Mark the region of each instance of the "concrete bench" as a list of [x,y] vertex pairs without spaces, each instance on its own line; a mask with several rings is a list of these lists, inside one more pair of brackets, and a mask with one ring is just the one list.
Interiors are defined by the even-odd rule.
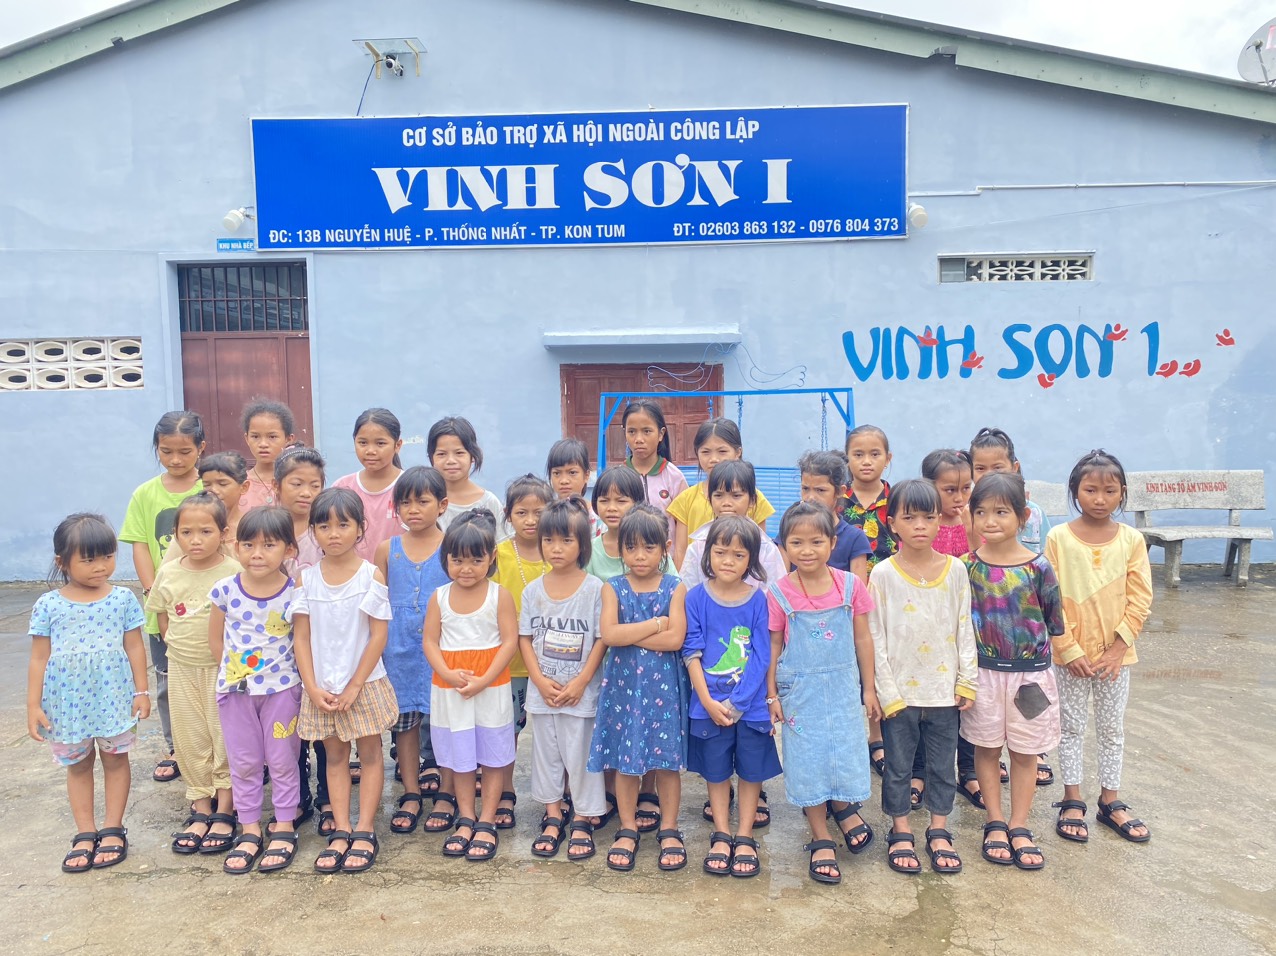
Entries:
[[[1252,541],[1273,539],[1273,528],[1241,527],[1241,510],[1261,510],[1266,508],[1264,474],[1261,470],[1193,471],[1133,472],[1128,474],[1128,510],[1133,514],[1135,527],[1142,532],[1148,546],[1164,548],[1166,585],[1175,588],[1179,586],[1183,542],[1187,540],[1221,539],[1226,541],[1224,576],[1229,578],[1235,565],[1237,573],[1236,583],[1240,588],[1247,585]],[[1184,509],[1225,510],[1229,512],[1227,525],[1154,526],[1149,523],[1149,512]]]
[[1038,506],[1051,521],[1052,526],[1057,523],[1059,518],[1070,520],[1071,515],[1068,494],[1066,485],[1036,480],[1026,480],[1025,487],[1030,501]]

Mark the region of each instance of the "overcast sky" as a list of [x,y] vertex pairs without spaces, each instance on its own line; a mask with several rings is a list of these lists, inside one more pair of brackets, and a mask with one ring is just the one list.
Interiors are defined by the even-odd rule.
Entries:
[[[1072,0],[1050,3],[1010,0],[884,0],[858,0],[844,5],[1145,62],[1237,78],[1236,63],[1241,46],[1251,33],[1276,14],[1276,0]],[[115,5],[113,0],[0,0],[0,48]]]

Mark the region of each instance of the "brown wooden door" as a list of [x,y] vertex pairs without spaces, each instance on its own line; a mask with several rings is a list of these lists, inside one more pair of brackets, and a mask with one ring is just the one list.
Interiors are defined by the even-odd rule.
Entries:
[[209,452],[234,450],[247,457],[240,418],[244,405],[256,397],[284,402],[295,413],[297,441],[313,445],[310,356],[308,333],[246,332],[185,332],[181,336],[185,407],[198,412],[204,417]]
[[[562,436],[580,438],[591,450],[591,459],[596,452],[598,440],[599,400],[601,392],[663,392],[659,400],[665,416],[670,438],[674,463],[680,466],[696,464],[693,442],[695,431],[709,416],[709,400],[705,398],[676,398],[677,391],[720,391],[723,387],[722,365],[677,364],[658,366],[643,364],[589,364],[560,366],[562,423]],[[621,463],[625,456],[625,444],[620,412],[612,419],[607,438],[607,464]],[[723,403],[719,399],[715,405],[715,414],[723,414]]]

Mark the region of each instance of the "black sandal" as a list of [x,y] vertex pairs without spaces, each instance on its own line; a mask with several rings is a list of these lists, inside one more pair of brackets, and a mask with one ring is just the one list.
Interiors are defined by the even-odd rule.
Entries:
[[1132,809],[1126,804],[1118,800],[1106,804],[1098,799],[1097,804],[1096,821],[1108,827],[1128,841],[1138,843],[1148,842],[1151,838],[1150,830],[1141,836],[1132,835],[1130,831],[1137,827],[1142,827],[1147,829],[1145,824],[1140,820],[1132,818],[1123,823],[1119,824],[1112,819],[1111,814],[1118,811],[1128,811]]
[[981,788],[977,789],[972,793],[967,787],[967,784],[973,782],[979,787],[979,783],[976,772],[968,771],[964,771],[960,776],[959,792],[963,794],[975,808],[982,810],[986,809]]
[[[576,861],[582,861],[592,858],[596,853],[595,842],[592,837],[595,827],[588,820],[580,819],[573,821],[570,827],[570,831],[573,836],[568,842],[568,859]],[[572,848],[587,848],[588,852],[572,854]],[[584,833],[585,837],[577,837],[573,835],[579,832]]]
[[[203,838],[211,827],[208,814],[192,810],[182,825],[182,829],[171,834],[172,840],[170,847],[174,853],[181,855],[190,855],[198,852]],[[198,834],[191,832],[190,828],[197,824],[203,824],[208,828],[202,833]],[[194,842],[178,842],[183,840]]]
[[[282,862],[270,864],[264,863],[258,866],[258,873],[272,872],[287,868],[292,862],[296,851],[298,836],[295,830],[289,831],[276,831],[269,834],[269,840],[262,856],[277,856],[282,858]],[[289,843],[289,847],[271,849],[269,844],[278,841]]]
[[915,811],[921,807],[924,799],[925,789],[925,783],[921,788],[915,787],[910,785],[910,812]]
[[[499,845],[499,835],[495,825],[484,822],[478,822],[473,827],[473,833],[465,854],[466,859],[470,862],[485,862],[495,858]],[[486,838],[480,842],[478,838],[480,834],[491,837],[490,843]]]
[[[1085,816],[1089,810],[1085,801],[1066,799],[1052,804],[1052,807],[1060,810],[1056,822],[1056,833],[1064,839],[1072,842],[1087,843],[1089,838],[1088,825]],[[1062,814],[1067,810],[1079,810],[1083,815],[1079,818],[1067,818]],[[1069,832],[1063,827],[1071,827],[1075,830],[1079,829],[1081,832]]]
[[[341,873],[361,873],[371,869],[379,853],[379,843],[375,833],[370,831],[353,831],[350,835],[350,845],[341,864],[340,869]],[[371,850],[356,848],[352,845],[359,841],[369,843],[373,846]],[[357,861],[367,861],[354,866],[350,865],[352,860]]]
[[[687,865],[687,856],[683,831],[675,829],[662,829],[657,833],[656,838],[659,842],[665,839],[678,839],[680,846],[669,848],[659,847],[658,866],[660,870],[668,872],[680,870]],[[675,862],[667,865],[662,859],[668,855],[675,856]]]
[[[91,868],[103,869],[119,864],[127,858],[129,846],[126,829],[122,827],[113,827],[97,831],[97,845],[95,855],[104,853],[115,854],[105,862],[99,862],[95,858]],[[121,839],[121,845],[103,845],[102,840],[108,837],[113,837]]]
[[[609,869],[619,872],[629,872],[634,869],[636,853],[640,842],[640,832],[626,828],[616,830],[614,840],[628,839],[634,841],[634,849],[616,847],[614,843],[608,851],[606,863]],[[610,858],[614,855],[623,855],[626,860],[622,863],[616,863]]]
[[421,793],[427,796],[433,796],[439,791],[441,784],[441,775],[437,767],[426,767],[421,769],[418,775],[418,782],[420,787]]
[[[245,833],[240,835],[233,848],[226,856],[223,861],[223,871],[232,875],[241,875],[251,872],[255,864],[263,852],[263,840],[261,836],[255,834]],[[229,866],[229,862],[233,860],[243,860],[247,863],[241,868],[234,868]],[[242,848],[245,844],[255,848],[251,851]]]
[[[314,869],[321,873],[335,873],[340,871],[351,842],[351,834],[347,831],[335,830],[327,836],[328,847],[320,852],[314,862]],[[342,841],[347,843],[346,850],[337,850],[332,847],[333,842]],[[321,866],[321,861],[333,860],[333,866]]]
[[[596,821],[590,821],[594,830],[602,829],[614,818],[617,812],[617,805],[615,795],[608,792],[604,794],[607,804],[607,809],[605,813],[599,816]],[[567,798],[570,807],[570,800]]]
[[[707,799],[703,803],[702,815],[703,819],[708,822],[713,822],[713,818],[711,810],[711,801]],[[735,802],[736,798],[736,794],[734,786],[729,786],[728,816],[729,816],[731,807]]]
[[[897,833],[891,828],[886,837],[888,845],[888,865],[894,871],[912,875],[917,875],[921,873],[920,860],[912,847],[915,845],[915,836],[911,833]],[[917,866],[913,867],[902,866],[898,861],[908,859],[916,860]],[[898,843],[904,843],[909,844],[908,848],[896,850],[889,848]]]
[[[452,828],[456,822],[456,812],[458,807],[455,795],[440,791],[435,793],[433,799],[435,803],[444,802],[451,805],[453,811],[446,811],[432,810],[426,817],[423,829],[426,833],[443,833]],[[439,821],[439,826],[431,826],[431,821]]]
[[[860,815],[861,823],[847,831],[841,827],[842,822],[853,816],[858,816],[863,804],[856,802],[851,802],[843,809],[833,811],[833,817],[843,835],[848,850],[853,854],[858,854],[864,852],[874,841],[874,832],[870,825]],[[854,843],[854,838],[861,835],[865,835],[865,839],[858,843]]]
[[[661,815],[659,810],[645,810],[639,807],[635,812],[638,833],[647,833],[655,830],[660,826]],[[654,803],[659,809],[660,803],[658,794],[647,792],[639,792],[637,803]]]
[[327,838],[334,832],[336,827],[335,820],[335,816],[329,805],[329,809],[319,809],[319,815],[316,822],[316,832],[321,836]]
[[[933,872],[955,875],[961,872],[963,868],[963,864],[959,855],[953,850],[934,849],[931,844],[936,840],[944,840],[953,845],[953,837],[950,831],[942,828],[928,828],[925,832],[926,850]],[[942,867],[937,864],[942,860],[951,860],[956,861],[956,865],[948,867]]]
[[[710,836],[710,852],[703,858],[703,871],[714,876],[730,876],[735,843],[731,835],[720,831],[714,831]],[[719,843],[726,843],[729,849],[727,853],[713,852],[712,847]],[[718,869],[709,865],[713,863],[723,863],[722,867]]]
[[[1005,866],[1014,865],[1013,850],[1009,840],[989,840],[990,835],[998,832],[1005,833],[1009,839],[1010,831],[1005,822],[999,820],[986,823],[983,828],[984,839],[981,852],[984,859],[993,864]],[[992,856],[989,851],[994,849],[1007,851],[1011,855],[1006,858]]]
[[[870,764],[879,777],[883,777],[886,765],[884,741],[878,741],[868,743]],[[874,758],[874,754],[880,752],[883,756]]]
[[[760,859],[757,851],[758,845],[754,839],[737,835],[734,839],[734,851],[731,859],[729,872],[731,876],[738,878],[749,878],[757,876],[761,872]],[[742,847],[749,851],[749,855],[741,856],[739,851]],[[743,872],[737,868],[742,864],[752,868]]]
[[455,829],[467,828],[471,830],[471,837],[465,837],[456,832],[449,836],[442,846],[442,855],[449,857],[461,857],[465,856],[471,842],[475,828],[475,821],[468,817],[459,817],[455,823]]
[[999,761],[1000,784],[1005,784],[1009,782],[1009,772],[1007,766],[1004,761]]
[[[564,837],[564,820],[560,817],[546,817],[542,820],[541,833],[532,845],[531,851],[533,855],[544,858],[551,858],[557,855]],[[545,831],[551,827],[556,829],[557,833],[551,837]]]
[[[762,790],[759,795],[759,803],[755,810],[754,830],[768,827],[771,822],[771,814],[768,797],[766,791]],[[758,815],[762,815],[762,819],[758,820]]]
[[[1015,828],[1009,831],[1009,835],[1012,841],[1011,850],[1013,864],[1018,868],[1024,870],[1040,870],[1045,866],[1044,855],[1040,849],[1034,845],[1034,836],[1028,828]],[[1041,857],[1041,861],[1035,864],[1025,863],[1021,857],[1032,853]],[[1013,847],[1013,838],[1025,838],[1029,840],[1029,844],[1025,846]]]
[[[181,773],[179,765],[170,753],[169,758],[160,760],[153,769],[152,778],[154,781],[164,783],[171,782],[181,777]],[[160,769],[172,769],[172,775],[160,775]]]
[[[811,879],[820,883],[835,885],[840,884],[842,877],[836,858],[836,851],[837,845],[831,840],[814,840],[802,848],[811,853],[808,872]],[[830,860],[814,860],[814,853],[821,850],[834,850],[834,858]],[[823,873],[819,871],[818,867],[830,867],[836,872],[832,873]]]
[[[513,807],[497,807],[495,827],[499,829],[513,829],[516,824],[516,815]],[[511,791],[503,791],[500,796],[500,803],[509,802],[517,805],[517,795]]]
[[351,786],[358,786],[361,782],[361,765],[360,761],[349,761],[349,767],[351,782]]
[[[201,840],[198,849],[199,854],[210,855],[226,852],[236,841],[238,830],[237,818],[232,814],[222,813],[214,813],[209,815],[210,829]],[[211,827],[218,824],[231,825],[231,832],[227,834],[213,833]]]
[[[69,873],[87,871],[93,868],[93,859],[96,851],[98,835],[96,831],[90,831],[76,834],[72,840],[73,849],[67,853],[62,862],[62,871]],[[94,845],[88,849],[83,848],[75,849],[75,843],[90,842]],[[71,861],[83,859],[88,861],[82,866],[71,866]]]
[[[390,826],[391,832],[404,834],[411,833],[416,829],[423,806],[423,798],[421,794],[406,792],[399,799],[397,803],[398,808],[392,816]],[[410,822],[406,824],[396,824],[393,819],[397,817],[408,818]],[[415,812],[404,809],[406,803],[413,803],[416,808]]]
[[[1039,787],[1052,785],[1055,781],[1055,775],[1052,767],[1043,761],[1047,755],[1039,753],[1036,771],[1037,772],[1036,785]],[[1043,772],[1046,776],[1042,777]]]

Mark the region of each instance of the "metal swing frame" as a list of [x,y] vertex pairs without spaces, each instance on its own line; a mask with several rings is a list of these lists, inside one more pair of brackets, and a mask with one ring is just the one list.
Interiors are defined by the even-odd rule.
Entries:
[[640,392],[601,392],[599,399],[599,422],[597,456],[596,461],[600,470],[606,465],[606,431],[624,403],[632,399],[647,398],[656,399],[708,397],[712,409],[715,399],[736,398],[738,414],[742,416],[743,400],[752,397],[818,395],[830,401],[845,424],[848,434],[854,427],[854,396],[852,387],[833,388],[770,389],[733,391],[677,391],[671,390]]

